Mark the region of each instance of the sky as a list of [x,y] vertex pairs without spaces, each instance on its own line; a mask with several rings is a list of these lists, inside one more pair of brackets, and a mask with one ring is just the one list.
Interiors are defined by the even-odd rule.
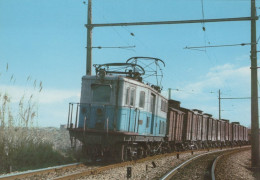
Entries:
[[[8,92],[14,105],[24,94],[29,97],[33,93],[38,106],[38,113],[37,122],[38,126],[53,126],[58,127],[67,122],[69,102],[79,102],[80,97],[81,79],[86,72],[86,35],[87,31],[84,25],[87,21],[87,5],[81,0],[0,0],[0,86],[1,92]],[[200,51],[187,49],[185,47],[250,43],[250,22],[230,22],[166,25],[144,26],[106,27],[93,28],[93,46],[111,47],[126,46],[135,46],[135,48],[127,49],[93,49],[93,64],[100,64],[114,62],[123,62],[132,56],[148,56],[162,59],[166,65],[163,69],[164,74],[162,82],[164,95],[168,97],[168,88],[172,88],[172,98],[181,102],[181,106],[191,109],[201,109],[204,113],[209,113],[218,119],[218,92],[220,88],[222,98],[237,97],[250,97],[250,46],[241,46],[210,48],[201,48]],[[123,0],[92,0],[93,9],[92,14],[94,23],[140,22],[185,20],[245,17],[250,16],[250,0]],[[221,100],[221,117],[234,122],[239,122],[243,125],[249,127],[251,122],[250,99],[241,100]],[[256,0],[256,7],[259,15],[260,1]],[[259,22],[257,22],[257,39],[259,36]],[[43,88],[40,92],[40,83],[42,83]]]

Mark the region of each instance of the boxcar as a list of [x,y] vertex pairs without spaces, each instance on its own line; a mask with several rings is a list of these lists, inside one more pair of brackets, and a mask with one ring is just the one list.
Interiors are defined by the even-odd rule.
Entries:
[[213,118],[212,119],[212,145],[216,145],[217,137],[217,120]]
[[233,144],[233,127],[232,123],[229,123],[229,140],[230,144]]
[[197,111],[193,111],[192,126],[191,136],[191,140],[194,142],[197,141],[198,127],[198,120],[199,116],[198,118],[198,112]]
[[203,115],[202,116],[203,111],[197,109],[193,109],[194,113],[195,115],[196,113],[197,125],[197,139],[196,137],[198,147],[202,147],[202,129]]
[[217,119],[216,121],[217,127],[216,140],[218,144],[221,142],[221,121]]
[[208,115],[204,114],[202,116],[202,132],[201,130],[202,138],[202,143],[203,147],[207,147],[208,146],[207,139],[207,124],[209,117]]
[[241,143],[244,141],[244,127],[241,125],[239,125],[239,140],[238,138],[240,144]]
[[224,123],[224,140],[226,145],[228,145],[230,140],[229,137],[229,120],[223,119],[222,120]]
[[168,113],[167,128],[168,126],[166,133],[168,137],[168,140],[170,144],[172,150],[173,149],[180,148],[182,144],[182,138],[183,124],[184,112],[181,111],[172,107],[169,107],[168,109]]
[[220,137],[221,145],[225,145],[225,121],[221,120],[219,120],[220,122]]
[[212,143],[212,123],[213,125],[212,120],[213,122],[212,115],[210,114],[204,114],[205,118],[206,116],[207,122],[207,143],[210,144]]
[[186,114],[184,114],[183,125],[183,130],[182,134],[184,135],[182,135],[183,143],[184,143],[186,147],[184,148],[189,148],[188,146],[190,145],[192,141],[191,137],[192,127],[193,115],[193,111],[190,110],[185,108],[180,107],[180,110]]
[[244,143],[247,143],[248,139],[248,128],[244,127]]
[[183,148],[183,143],[184,119],[185,114],[184,112],[180,110],[180,103],[181,102],[170,99],[169,101],[168,99],[168,113],[167,134],[169,143],[171,147],[171,149],[178,149]]
[[239,122],[232,122],[232,131],[233,143],[236,144],[238,143],[239,135]]
[[197,131],[198,129],[197,134],[197,139],[198,141],[202,141],[202,130],[203,118],[203,114],[202,116],[203,111],[199,110],[195,110],[199,113],[197,114],[198,120],[198,126]]

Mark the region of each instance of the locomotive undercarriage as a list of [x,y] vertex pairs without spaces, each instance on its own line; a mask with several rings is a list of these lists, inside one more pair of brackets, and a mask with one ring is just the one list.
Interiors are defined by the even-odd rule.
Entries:
[[102,146],[99,144],[86,144],[82,146],[82,150],[83,156],[92,161],[100,161],[98,160],[107,161],[120,161],[118,162],[125,161],[134,160],[158,154],[165,153],[167,152],[167,148],[165,146],[165,142],[161,141],[162,142],[135,142],[130,141],[126,142],[118,142],[114,144],[110,144],[106,146]]
[[103,133],[102,135],[93,133],[88,133],[87,131],[83,131],[78,129],[70,129],[71,144],[74,146],[77,139],[82,143],[82,157],[87,159],[91,161],[97,161],[102,160],[108,161],[112,160],[121,161],[125,161],[137,159],[144,157],[168,152],[169,148],[168,142],[164,142],[164,137],[143,136],[129,135],[124,135],[124,133],[117,134],[109,133]]

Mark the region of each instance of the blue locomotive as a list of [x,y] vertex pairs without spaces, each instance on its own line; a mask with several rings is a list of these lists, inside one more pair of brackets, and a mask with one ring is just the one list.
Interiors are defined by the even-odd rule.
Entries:
[[129,58],[126,63],[113,63],[98,65],[93,65],[96,69],[96,75],[92,76],[82,76],[82,83],[80,103],[70,104],[68,123],[71,139],[73,141],[76,139],[82,142],[84,151],[88,157],[96,158],[99,157],[112,157],[121,161],[127,160],[136,157],[140,157],[163,150],[161,144],[164,140],[166,132],[167,116],[167,111],[168,107],[166,98],[160,94],[161,88],[157,86],[142,82],[145,75],[145,70],[138,63],[138,59],[151,60],[157,64],[160,62],[164,64],[162,60],[156,58],[140,57]]

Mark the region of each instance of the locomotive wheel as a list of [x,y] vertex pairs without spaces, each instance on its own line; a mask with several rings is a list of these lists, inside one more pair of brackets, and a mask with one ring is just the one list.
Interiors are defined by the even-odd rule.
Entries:
[[151,148],[149,144],[147,144],[147,148],[145,150],[145,154],[146,156],[150,156],[151,154]]
[[130,160],[129,148],[128,150],[127,145],[122,145],[122,149],[121,153],[122,151],[121,157],[121,161],[125,162],[126,161]]
[[144,157],[145,156],[145,152],[143,147],[139,147],[138,150],[138,155],[137,155],[139,159]]

